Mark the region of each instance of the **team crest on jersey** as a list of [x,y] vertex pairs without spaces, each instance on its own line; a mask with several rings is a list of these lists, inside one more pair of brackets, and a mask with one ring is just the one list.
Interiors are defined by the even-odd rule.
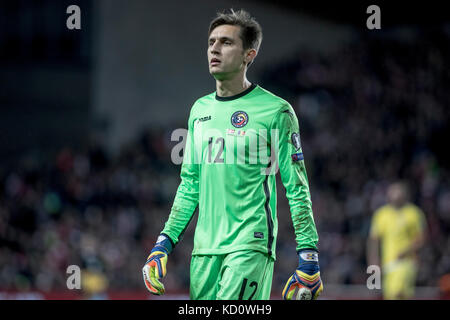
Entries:
[[299,133],[293,133],[291,137],[291,140],[293,144],[297,151],[298,150],[301,148],[300,135]]
[[245,126],[248,122],[249,118],[247,113],[243,111],[238,111],[234,113],[233,114],[231,117],[231,122],[233,126],[237,128],[241,128]]

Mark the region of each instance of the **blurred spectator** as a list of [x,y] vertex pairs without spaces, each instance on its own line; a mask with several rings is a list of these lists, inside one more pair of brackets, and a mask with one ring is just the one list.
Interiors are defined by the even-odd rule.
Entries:
[[450,274],[444,274],[439,280],[439,285],[441,294],[443,299],[450,299]]
[[414,297],[415,283],[418,272],[417,261],[419,251],[423,245],[426,237],[424,230],[426,226],[426,221],[422,210],[410,202],[408,188],[406,184],[402,182],[396,182],[388,186],[387,193],[387,197],[388,203],[377,209],[372,217],[370,233],[367,242],[367,250],[368,264],[381,267],[382,275],[382,290],[384,299],[410,299]]

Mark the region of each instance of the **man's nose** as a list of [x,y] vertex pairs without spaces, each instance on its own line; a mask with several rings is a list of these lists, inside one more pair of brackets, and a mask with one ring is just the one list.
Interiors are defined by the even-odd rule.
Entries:
[[220,50],[220,45],[218,41],[217,41],[213,43],[210,48],[210,52],[216,54],[220,53],[219,48]]

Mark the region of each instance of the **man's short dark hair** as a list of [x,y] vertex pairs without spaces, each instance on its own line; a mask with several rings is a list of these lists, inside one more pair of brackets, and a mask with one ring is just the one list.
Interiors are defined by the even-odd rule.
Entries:
[[217,13],[217,17],[212,20],[210,24],[208,33],[208,37],[215,28],[221,25],[236,25],[241,27],[240,37],[243,43],[243,50],[254,49],[258,51],[262,41],[262,29],[259,23],[246,11],[242,9],[237,11],[231,9],[229,13],[225,13],[221,12]]

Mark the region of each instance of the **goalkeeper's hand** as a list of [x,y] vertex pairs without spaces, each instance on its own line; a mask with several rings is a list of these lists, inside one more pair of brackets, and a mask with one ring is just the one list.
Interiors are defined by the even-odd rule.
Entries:
[[282,292],[283,299],[287,300],[291,300],[297,288],[298,288],[297,296],[297,300],[312,300],[317,298],[323,290],[323,284],[320,277],[320,271],[317,251],[310,249],[305,249],[298,252],[299,258],[299,265],[295,272],[288,280]]
[[168,256],[172,250],[172,245],[171,241],[168,237],[164,235],[160,235],[153,249],[152,249],[142,270],[144,282],[147,288],[152,294],[159,295],[163,295],[165,291],[164,285],[160,281],[166,274],[167,270],[166,267]]

